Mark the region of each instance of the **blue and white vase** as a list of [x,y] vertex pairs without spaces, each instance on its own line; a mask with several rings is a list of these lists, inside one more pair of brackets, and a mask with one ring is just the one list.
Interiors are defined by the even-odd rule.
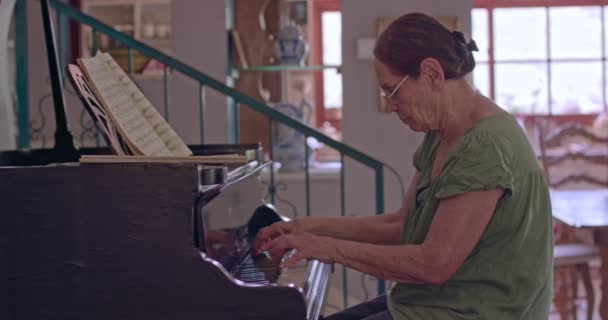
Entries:
[[305,59],[308,52],[308,46],[296,26],[292,25],[288,25],[280,31],[276,44],[276,53],[281,64],[286,65],[302,65],[305,63]]
[[[278,125],[277,142],[273,149],[274,160],[281,163],[281,171],[299,171],[305,169],[306,151],[305,147],[309,149],[309,155],[311,155],[310,149],[307,144],[304,135],[289,127],[284,125]],[[282,103],[275,106],[276,110],[300,122],[308,123],[312,114],[312,105],[305,100],[298,106],[287,103]]]

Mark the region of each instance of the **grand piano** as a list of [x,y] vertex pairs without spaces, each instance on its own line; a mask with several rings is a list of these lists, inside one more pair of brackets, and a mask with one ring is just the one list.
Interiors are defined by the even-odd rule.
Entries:
[[317,261],[303,261],[290,269],[281,269],[268,254],[251,255],[251,242],[259,229],[283,218],[271,205],[263,202],[259,176],[270,164],[263,162],[259,145],[202,145],[188,146],[197,155],[236,153],[247,155],[247,164],[237,166],[184,164],[81,164],[76,161],[84,154],[111,154],[108,148],[74,148],[66,123],[47,1],[41,0],[55,102],[56,144],[53,149],[0,151],[0,319],[12,320],[33,319],[283,319],[317,319],[323,307],[331,266]]
[[317,319],[322,307],[331,266],[315,261],[304,261],[292,268],[281,270],[265,253],[254,257],[251,253],[251,241],[258,229],[281,218],[270,205],[262,202],[258,180],[260,171],[266,166],[252,163],[233,169],[195,165],[90,165],[67,163],[42,166],[9,166],[0,168],[0,191],[2,206],[0,220],[0,318],[5,319]]

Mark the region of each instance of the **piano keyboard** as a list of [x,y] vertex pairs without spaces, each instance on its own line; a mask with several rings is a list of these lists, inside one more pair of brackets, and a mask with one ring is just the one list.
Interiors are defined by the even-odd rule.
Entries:
[[261,254],[254,257],[249,253],[243,261],[233,273],[234,277],[246,283],[261,284],[268,284],[275,283],[279,277],[281,270],[278,265],[271,260],[269,256],[265,254]]
[[[303,260],[288,268],[282,268],[266,253],[252,256],[252,244],[259,230],[275,222],[283,220],[271,204],[260,205],[259,195],[251,192],[257,187],[256,173],[252,173],[221,188],[218,194],[202,194],[201,198],[206,200],[196,207],[195,230],[194,238],[207,260],[218,266],[222,265],[221,271],[228,281],[232,281],[236,292],[259,292],[267,297],[277,294],[281,298],[275,298],[291,304],[288,311],[300,314],[287,318],[315,320],[321,312],[331,271],[330,265],[314,260]],[[285,311],[274,310],[270,313],[276,312],[276,318],[285,319]],[[280,261],[285,261],[296,252],[292,250],[286,253]],[[274,317],[266,314],[263,319]]]

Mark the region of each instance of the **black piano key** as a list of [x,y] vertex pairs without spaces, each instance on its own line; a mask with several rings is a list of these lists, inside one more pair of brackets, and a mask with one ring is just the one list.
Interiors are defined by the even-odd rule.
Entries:
[[276,282],[280,274],[280,269],[278,265],[270,260],[267,255],[259,255],[254,257],[249,253],[242,261],[233,274],[234,277],[244,282],[251,283],[269,284]]

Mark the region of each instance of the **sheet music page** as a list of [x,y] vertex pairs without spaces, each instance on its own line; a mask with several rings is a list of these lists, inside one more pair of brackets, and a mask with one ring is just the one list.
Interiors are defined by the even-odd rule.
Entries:
[[117,125],[130,141],[144,156],[186,156],[192,154],[190,150],[170,127],[150,102],[108,53],[99,54],[95,57],[80,59],[97,90],[105,102],[111,116]]
[[108,53],[103,53],[103,57],[107,64],[112,66],[112,70],[117,78],[125,85],[127,92],[133,93],[134,104],[139,110],[141,114],[147,121],[163,142],[163,143],[168,150],[170,155],[179,156],[185,156],[192,155],[191,151],[160,114],[147,98],[131,80],[124,71]]

